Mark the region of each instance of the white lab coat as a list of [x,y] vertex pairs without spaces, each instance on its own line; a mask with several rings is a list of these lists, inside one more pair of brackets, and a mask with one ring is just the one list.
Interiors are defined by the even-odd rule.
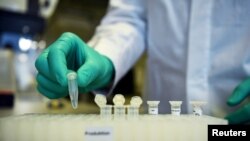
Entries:
[[111,0],[108,11],[106,15],[97,29],[95,35],[89,43],[92,46],[98,51],[111,59],[114,64],[116,73],[115,78],[115,83],[129,70],[145,50],[147,53],[147,73],[144,100],[160,100],[159,113],[170,113],[170,109],[169,100],[179,100],[183,101],[182,108],[182,113],[191,113],[192,111],[189,101],[194,100],[202,100],[207,102],[204,113],[212,116],[223,117],[234,108],[226,106],[226,100],[233,90],[240,82],[248,77],[250,73],[250,1],[246,0],[144,0]]

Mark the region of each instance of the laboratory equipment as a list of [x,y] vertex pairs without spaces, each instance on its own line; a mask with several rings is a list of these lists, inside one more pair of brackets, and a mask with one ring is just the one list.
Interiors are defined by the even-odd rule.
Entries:
[[114,108],[114,118],[124,118],[126,113],[126,106],[122,105],[115,105]]
[[96,104],[97,104],[100,109],[100,115],[101,119],[112,119],[112,107],[114,106],[110,105],[105,105],[107,104],[107,100],[105,95],[101,94],[96,94],[94,100]]
[[114,106],[110,105],[102,105],[100,108],[100,115],[102,119],[107,119],[111,120],[112,118],[112,107]]
[[[169,114],[153,116],[151,114],[158,114],[158,105],[161,101],[147,101],[149,107],[154,109],[150,111],[150,115],[146,114],[139,117],[140,120],[125,120],[125,107],[121,101],[125,101],[119,94],[114,101],[118,105],[114,105],[114,120],[102,120],[105,119],[112,119],[112,105],[106,105],[105,101],[106,97],[102,95],[96,95],[95,101],[100,107],[101,121],[99,115],[91,114],[73,114],[75,115],[67,114],[29,114],[5,117],[0,118],[0,141],[7,141],[11,140],[20,141],[25,141],[29,140],[36,141],[50,140],[57,141],[66,141],[70,140],[79,141],[101,140],[132,141],[136,141],[140,140],[147,141],[163,140],[186,141],[200,141],[207,140],[208,133],[207,130],[207,126],[213,124],[227,125],[228,121],[224,119],[203,115],[199,116],[181,115],[176,118]],[[135,97],[130,101],[131,105],[128,105],[128,115],[137,115],[138,107],[142,102],[139,97]],[[180,107],[182,101],[170,101],[172,105],[179,105],[176,107]],[[202,103],[193,101],[193,105],[199,105]],[[158,132],[154,132],[156,128]]]
[[124,96],[121,94],[116,94],[113,99],[114,107],[114,119],[125,119],[126,110],[126,106],[124,106],[125,100]]
[[16,92],[16,80],[14,70],[14,66],[13,62],[14,55],[12,51],[8,49],[0,49],[0,107],[13,107],[14,105],[14,96]]
[[171,114],[174,115],[180,115],[181,113],[181,107],[182,101],[169,101],[169,102],[171,106]]
[[161,101],[147,101],[148,107],[148,113],[151,115],[158,115],[158,106],[160,102]]
[[[164,115],[160,114],[157,116],[147,115],[140,115],[140,120],[128,120],[124,121],[118,120],[99,120],[99,115],[91,114],[24,114],[26,115],[12,116],[0,118],[0,140],[3,141],[67,141],[71,140],[74,141],[89,141],[85,139],[86,132],[90,132],[91,129],[93,137],[103,137],[102,134],[93,134],[96,133],[107,133],[105,129],[112,129],[104,136],[113,135],[113,141],[206,141],[208,136],[207,126],[211,124],[217,124],[224,125],[228,124],[227,120],[204,115],[200,116],[192,116],[183,114],[175,118],[168,114]],[[98,140],[103,140],[102,138]]]
[[125,99],[123,95],[121,94],[116,94],[113,99],[113,101],[114,105],[119,106],[120,106],[124,105],[125,101]]
[[202,107],[202,106],[206,104],[206,102],[202,101],[190,101],[190,103],[192,106],[193,110],[193,114],[197,116],[201,116],[203,114]]
[[102,94],[97,94],[96,93],[95,98],[94,100],[96,104],[100,107],[104,106],[105,104],[106,106],[107,101],[106,96]]
[[130,119],[138,119],[139,113],[139,107],[131,105],[128,105],[127,108],[127,118]]
[[74,72],[70,72],[67,74],[68,82],[68,88],[71,101],[71,102],[73,109],[76,109],[78,105],[78,87],[77,78],[77,74]]
[[130,105],[131,105],[135,106],[140,107],[140,106],[142,103],[143,102],[140,96],[134,96],[131,98]]
[[139,115],[139,110],[140,106],[142,103],[143,102],[140,96],[133,96],[130,101],[130,105],[127,106],[127,115],[128,119],[137,119]]

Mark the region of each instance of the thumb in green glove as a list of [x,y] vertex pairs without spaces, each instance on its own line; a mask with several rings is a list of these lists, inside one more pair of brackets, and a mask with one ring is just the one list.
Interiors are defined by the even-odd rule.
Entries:
[[84,93],[107,86],[112,80],[114,72],[114,68],[112,62],[106,57],[100,54],[83,42],[79,37],[72,33],[64,33],[52,44],[41,53],[37,59],[35,63],[36,69],[38,70],[37,79],[38,84],[37,87],[38,91],[49,98],[54,99],[64,97],[68,95],[67,77],[67,73],[73,70],[77,72],[77,79],[80,93]]
[[[231,96],[228,98],[227,103],[230,106],[235,106],[241,103],[248,97],[249,97],[250,93],[250,79],[248,79],[244,81],[239,85],[236,88],[233,92]],[[241,107],[237,110],[235,112],[231,113],[225,117],[229,122],[229,124],[242,124],[247,122],[250,121],[250,102],[248,101],[249,102],[242,107]]]

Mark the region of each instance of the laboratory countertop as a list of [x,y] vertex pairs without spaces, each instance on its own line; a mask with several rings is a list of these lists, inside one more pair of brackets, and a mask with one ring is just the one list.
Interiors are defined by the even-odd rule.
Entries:
[[99,109],[97,105],[93,102],[94,103],[79,100],[77,109],[73,109],[72,107],[69,99],[65,98],[60,99],[56,100],[50,100],[38,94],[25,94],[27,95],[22,94],[18,94],[16,95],[15,96],[14,103],[13,107],[0,107],[0,117],[1,117],[26,114],[33,113],[39,113],[58,114],[62,114],[66,113],[68,114],[75,113],[80,114],[78,113],[93,114],[99,113]]

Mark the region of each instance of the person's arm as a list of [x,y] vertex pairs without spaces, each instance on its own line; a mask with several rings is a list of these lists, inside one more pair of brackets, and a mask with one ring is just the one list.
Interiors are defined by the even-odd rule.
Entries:
[[71,71],[77,72],[77,80],[80,93],[85,93],[92,91],[103,89],[109,87],[111,83],[114,84],[118,81],[135,62],[142,53],[145,47],[144,42],[145,30],[144,9],[142,6],[141,0],[115,0],[110,2],[109,11],[98,28],[95,35],[88,45],[76,35],[72,33],[64,33],[52,44],[41,53],[37,59],[35,65],[38,71],[37,78],[37,88],[40,93],[52,99],[64,97],[68,95],[67,87],[67,73]]
[[111,0],[109,5],[107,14],[103,19],[101,23],[96,30],[96,32],[92,39],[88,43],[89,45],[94,47],[96,51],[103,55],[108,57],[113,63],[115,70],[115,78],[113,83],[113,87],[125,74],[142,54],[145,49],[146,24],[146,15],[145,0]]

